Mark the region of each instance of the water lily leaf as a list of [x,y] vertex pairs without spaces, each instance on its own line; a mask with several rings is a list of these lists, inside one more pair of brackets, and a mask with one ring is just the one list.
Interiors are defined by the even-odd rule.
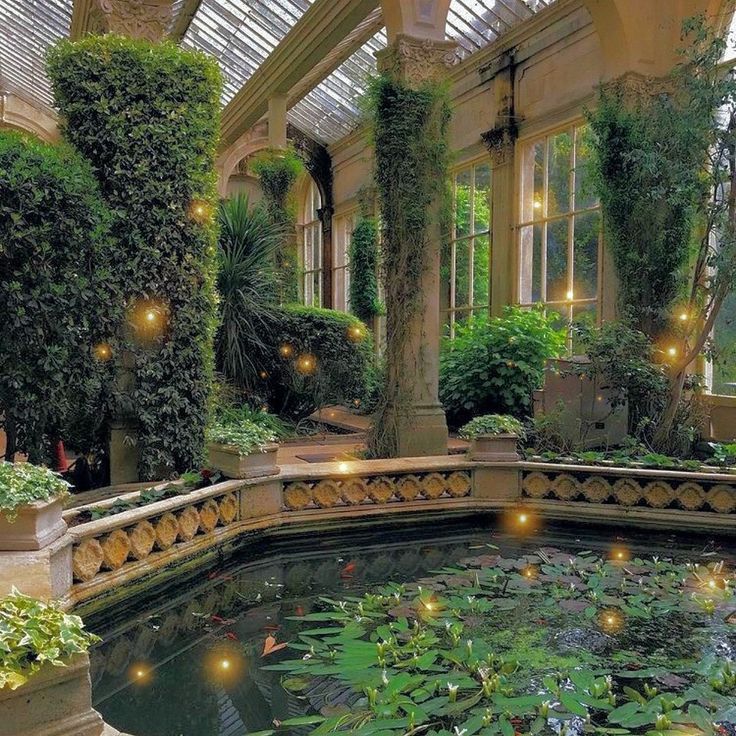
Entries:
[[578,715],[585,718],[588,714],[587,708],[581,704],[573,694],[564,690],[560,695],[560,701],[566,710],[575,715]]

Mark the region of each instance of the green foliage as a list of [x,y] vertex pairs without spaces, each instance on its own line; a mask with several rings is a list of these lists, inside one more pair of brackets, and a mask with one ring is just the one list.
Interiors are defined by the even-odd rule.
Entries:
[[734,604],[733,580],[722,564],[697,565],[636,558],[625,564],[586,552],[576,555],[549,548],[516,559],[490,552],[446,568],[414,585],[390,584],[362,596],[339,600],[323,599],[323,610],[294,618],[304,629],[290,645],[296,657],[264,668],[284,673],[283,687],[295,693],[310,692],[318,682],[323,693],[334,687],[352,707],[309,715],[287,725],[313,725],[312,735],[351,732],[360,736],[400,736],[408,733],[513,735],[517,733],[550,733],[578,718],[596,733],[679,733],[671,724],[708,736],[713,736],[715,723],[731,721],[736,678],[727,656],[714,653],[711,639]]
[[524,427],[521,421],[515,417],[508,415],[490,414],[476,417],[462,427],[459,431],[459,435],[466,439],[473,439],[481,436],[507,434],[514,434],[520,437],[524,436]]
[[383,74],[372,81],[368,97],[369,114],[372,122],[374,149],[376,153],[375,178],[378,191],[382,221],[382,267],[385,295],[386,315],[385,377],[369,441],[370,452],[374,457],[396,456],[401,426],[410,416],[413,387],[417,374],[410,361],[422,362],[424,356],[411,354],[410,337],[422,304],[421,280],[433,252],[440,244],[440,223],[434,216],[442,215],[434,205],[447,193],[447,168],[448,158],[447,129],[451,115],[446,88],[428,83],[418,89],[413,89]]
[[[159,335],[144,344],[129,327],[125,348],[134,358],[135,389],[127,399],[136,422],[141,477],[151,477],[169,468],[181,471],[198,464],[203,448],[205,419],[212,372],[215,323],[215,292],[216,224],[211,216],[216,200],[214,161],[218,134],[220,75],[216,62],[202,53],[184,51],[171,42],[157,44],[110,35],[60,42],[48,55],[48,72],[53,84],[56,104],[63,116],[63,134],[91,163],[112,213],[112,230],[115,235],[115,276],[127,308],[134,315],[139,304],[154,303],[167,323]],[[121,299],[119,292],[110,296],[116,302]]]
[[267,351],[266,336],[273,327],[274,307],[278,301],[279,283],[276,260],[285,235],[283,224],[275,223],[263,206],[250,207],[247,196],[240,194],[219,203],[219,268],[217,276],[217,285],[219,297],[220,323],[216,340],[217,368],[229,379],[239,386],[252,390],[258,385],[258,356]]
[[38,501],[46,502],[54,498],[63,497],[68,493],[69,484],[56,473],[44,467],[33,465],[29,463],[20,463],[0,462],[0,508],[7,519],[11,520],[15,518],[15,511],[18,507]]
[[383,309],[378,296],[377,272],[378,268],[378,227],[374,217],[360,217],[352,233],[349,251],[350,277],[350,305],[352,313],[365,323],[370,325],[374,318],[382,313]]
[[237,422],[214,421],[208,429],[207,438],[209,442],[232,446],[236,447],[241,455],[246,455],[265,451],[265,447],[277,439],[276,433],[268,427],[250,420],[244,419]]
[[263,357],[267,377],[262,382],[272,410],[296,419],[307,416],[320,406],[343,403],[360,404],[372,380],[373,364],[373,343],[371,333],[364,324],[352,316],[338,311],[302,306],[286,306],[277,310],[272,331],[269,336],[271,343],[270,352]]
[[457,425],[476,415],[492,413],[510,414],[520,418],[530,415],[532,409],[533,391],[542,385],[545,362],[562,354],[565,347],[565,331],[555,328],[556,316],[535,308],[526,310],[509,306],[502,317],[477,316],[456,327],[455,338],[445,340],[440,362],[440,398],[448,413],[448,420]]
[[21,686],[46,663],[59,667],[66,666],[65,660],[74,655],[85,653],[92,644],[100,639],[84,630],[82,619],[77,616],[66,613],[55,604],[48,604],[21,594],[14,590],[12,594],[0,600],[0,690],[7,688],[13,690]]
[[45,437],[62,434],[79,407],[90,407],[82,413],[86,429],[93,435],[108,413],[103,388],[110,369],[93,359],[93,345],[110,339],[119,310],[120,293],[113,276],[114,250],[108,233],[109,215],[101,200],[97,183],[87,163],[67,146],[52,146],[9,131],[0,132],[0,310],[4,322],[0,337],[0,415],[14,449],[25,451],[33,462],[45,460]]
[[[605,322],[601,327],[589,325],[575,325],[580,344],[591,362],[577,365],[576,371],[606,387],[611,397],[610,402],[614,407],[627,403],[629,432],[641,442],[650,445],[669,397],[670,388],[665,365],[656,362],[656,348],[647,335],[622,321]],[[681,401],[666,448],[660,448],[679,456],[689,457],[699,427],[698,404],[692,397],[685,397]]]
[[633,105],[622,87],[602,88],[596,109],[588,114],[592,135],[592,182],[601,202],[607,241],[618,275],[620,307],[636,327],[651,337],[657,337],[670,321],[673,302],[682,293],[698,205],[706,195],[700,172],[707,149],[702,142],[710,137],[712,126],[712,110],[694,105],[685,97],[677,99],[671,94],[650,95]]
[[533,454],[551,455],[555,457],[559,454],[567,454],[573,450],[574,442],[565,426],[564,417],[566,410],[564,402],[560,400],[552,410],[544,413],[535,413],[528,423],[527,440],[527,447],[533,448]]
[[252,169],[259,178],[267,207],[273,223],[282,229],[282,237],[280,247],[277,251],[276,265],[281,277],[281,301],[285,303],[296,302],[299,297],[297,245],[294,232],[295,223],[293,210],[289,203],[289,195],[297,178],[304,170],[304,165],[295,150],[268,149],[258,154],[253,161]]

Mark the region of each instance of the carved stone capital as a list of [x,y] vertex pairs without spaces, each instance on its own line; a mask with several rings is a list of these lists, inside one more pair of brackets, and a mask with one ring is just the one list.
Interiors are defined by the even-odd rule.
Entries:
[[159,42],[167,33],[171,22],[173,0],[93,0],[87,27],[88,32],[105,33],[112,33]]
[[496,167],[511,163],[513,157],[515,142],[518,136],[518,127],[515,119],[505,124],[497,126],[480,134],[489,152],[491,160],[492,167]]
[[618,96],[626,106],[633,106],[638,105],[661,95],[670,95],[674,93],[674,83],[669,77],[657,77],[647,76],[633,71],[629,71],[619,77],[604,83],[601,86],[604,93],[611,94]]
[[428,39],[420,39],[400,33],[392,45],[380,51],[376,55],[379,72],[404,83],[413,88],[417,88],[429,82],[441,81],[446,78],[450,68],[459,61],[456,53],[457,45],[451,41],[436,41]]

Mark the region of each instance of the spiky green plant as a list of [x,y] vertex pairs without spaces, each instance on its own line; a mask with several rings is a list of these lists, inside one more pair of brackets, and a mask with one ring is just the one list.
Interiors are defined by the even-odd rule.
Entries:
[[268,333],[274,318],[273,310],[278,300],[279,277],[275,267],[277,254],[284,237],[284,226],[274,222],[264,207],[250,205],[247,195],[239,194],[220,203],[218,215],[220,225],[218,287],[220,298],[220,324],[216,344],[218,368],[232,381],[245,388],[252,388],[258,379],[260,359],[266,349],[262,336]]

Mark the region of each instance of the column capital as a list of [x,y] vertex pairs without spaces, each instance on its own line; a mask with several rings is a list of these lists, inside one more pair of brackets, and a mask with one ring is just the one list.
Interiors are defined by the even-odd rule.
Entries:
[[485,132],[481,133],[481,137],[489,152],[491,160],[491,164],[493,168],[511,163],[513,159],[514,149],[515,143],[518,136],[518,126],[516,120],[512,120],[505,124],[499,125]]
[[457,44],[451,41],[440,41],[416,38],[405,34],[398,34],[394,43],[376,54],[379,72],[387,75],[398,81],[402,81],[412,88],[417,88],[429,82],[441,81],[446,78],[451,67],[459,61],[456,54]]
[[157,42],[166,36],[171,21],[173,0],[92,0],[86,31],[94,33],[114,33]]
[[616,95],[628,106],[635,106],[660,95],[671,95],[674,91],[674,81],[669,77],[659,77],[649,76],[633,71],[629,71],[615,78],[600,85],[603,93]]

